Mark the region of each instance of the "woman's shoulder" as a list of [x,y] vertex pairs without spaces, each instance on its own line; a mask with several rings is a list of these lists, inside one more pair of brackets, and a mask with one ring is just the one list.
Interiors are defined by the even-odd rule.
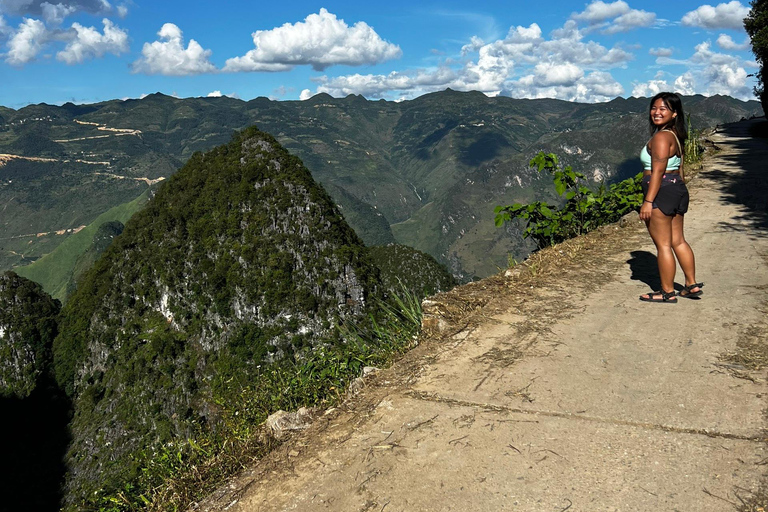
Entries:
[[659,152],[663,155],[670,152],[674,153],[674,149],[678,146],[673,132],[666,130],[660,130],[653,135],[648,145],[652,153]]
[[670,143],[676,140],[675,134],[670,130],[660,130],[653,134],[651,139],[651,143],[656,142],[668,142]]

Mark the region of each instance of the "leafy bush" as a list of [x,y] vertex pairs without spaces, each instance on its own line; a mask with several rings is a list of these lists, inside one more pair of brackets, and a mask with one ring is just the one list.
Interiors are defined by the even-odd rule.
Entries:
[[553,176],[553,182],[558,195],[565,198],[565,203],[560,207],[541,201],[528,204],[517,203],[507,206],[496,206],[495,211],[495,223],[497,227],[518,218],[526,221],[523,238],[532,238],[540,249],[586,233],[602,225],[614,222],[630,211],[639,208],[643,200],[641,186],[642,172],[634,177],[612,185],[607,189],[602,185],[595,191],[583,184],[586,177],[569,166],[561,168],[556,154],[540,152],[530,162],[531,167],[537,167],[539,172],[546,170]]

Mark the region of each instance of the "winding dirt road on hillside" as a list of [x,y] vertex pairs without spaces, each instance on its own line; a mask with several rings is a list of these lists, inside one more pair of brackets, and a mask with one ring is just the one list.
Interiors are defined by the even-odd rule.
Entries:
[[642,223],[631,222],[625,227],[612,226],[538,254],[517,269],[434,298],[443,317],[430,320],[443,331],[413,350],[398,364],[367,379],[367,387],[336,410],[331,411],[194,509],[240,512],[297,511],[699,511],[752,510],[768,463],[765,426],[768,313],[768,182],[763,174],[768,157],[768,140],[749,136],[765,119],[728,125],[711,138],[723,150],[710,158],[691,183],[692,202],[685,229],[698,261],[698,278],[706,284],[701,300],[680,299],[677,305],[638,302],[640,293],[659,288],[654,249]]

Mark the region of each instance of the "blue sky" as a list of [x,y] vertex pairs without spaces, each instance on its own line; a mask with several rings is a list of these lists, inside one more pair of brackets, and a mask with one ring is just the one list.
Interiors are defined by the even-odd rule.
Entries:
[[289,2],[140,0],[0,0],[0,105],[18,108],[31,103],[89,103],[118,98],[137,98],[156,92],[182,97],[228,95],[247,100],[261,95],[280,100],[303,100],[321,91],[339,97],[359,93],[370,99],[405,100],[448,87],[458,90],[479,90],[491,96],[547,97],[586,102],[606,101],[617,96],[648,96],[665,89],[688,94],[728,94],[744,100],[753,98],[755,63],[741,21],[750,8],[747,2],[704,3],[692,1],[624,1],[606,2],[524,1],[422,2],[391,0],[381,3],[293,0]]

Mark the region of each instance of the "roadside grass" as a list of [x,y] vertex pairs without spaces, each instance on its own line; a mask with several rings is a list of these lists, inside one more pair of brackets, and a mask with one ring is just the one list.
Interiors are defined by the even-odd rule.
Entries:
[[210,494],[228,478],[247,467],[280,444],[267,430],[264,423],[269,415],[279,410],[294,411],[302,407],[329,408],[343,400],[349,384],[362,374],[364,366],[385,367],[417,343],[421,327],[421,303],[418,297],[403,287],[400,294],[378,304],[378,316],[371,315],[364,326],[345,325],[340,327],[347,344],[321,348],[302,361],[270,365],[248,382],[222,381],[214,383],[213,400],[218,408],[221,420],[215,429],[202,430],[194,439],[181,440],[138,455],[135,461],[139,470],[135,479],[116,492],[97,492],[85,509],[101,512],[128,512],[141,511],[166,512],[183,510]]

